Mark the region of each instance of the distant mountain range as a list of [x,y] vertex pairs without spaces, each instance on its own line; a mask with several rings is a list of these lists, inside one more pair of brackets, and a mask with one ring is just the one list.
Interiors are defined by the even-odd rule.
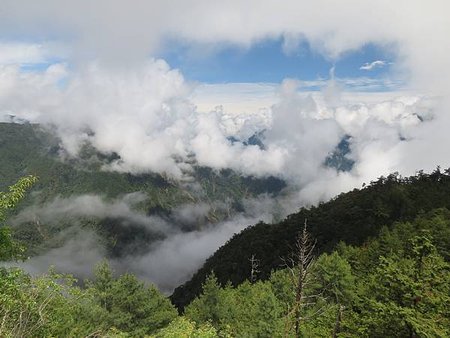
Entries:
[[[231,214],[242,209],[241,201],[245,198],[251,198],[263,193],[277,195],[286,185],[283,180],[273,177],[262,178],[244,177],[230,170],[215,171],[204,167],[196,167],[190,182],[179,182],[159,174],[147,173],[137,175],[101,170],[104,165],[117,158],[117,154],[102,154],[89,145],[85,145],[77,158],[68,157],[61,146],[58,137],[49,130],[37,124],[21,123],[0,123],[0,192],[4,190],[22,176],[31,174],[38,176],[39,180],[32,192],[21,204],[17,212],[31,205],[44,205],[51,202],[56,198],[71,198],[88,194],[101,196],[107,201],[112,201],[134,192],[142,192],[146,198],[134,207],[142,213],[164,217],[176,226],[190,230],[203,224],[183,224],[180,220],[172,217],[172,210],[184,204],[196,204],[201,203],[212,204],[220,202],[228,205],[227,210],[211,207],[204,221],[214,223],[227,217]],[[55,228],[45,224],[36,225],[37,221],[30,224],[16,225],[16,235],[27,244],[31,255],[41,252],[47,248],[55,245],[51,243],[56,233],[71,225],[70,221]],[[137,238],[151,241],[154,236],[138,224],[123,230],[120,219],[106,218],[101,220],[94,220],[94,227],[105,238],[110,251],[120,255],[121,239],[128,240],[127,230],[132,229],[141,234]],[[85,220],[85,223],[92,227],[92,220]],[[47,235],[42,237],[42,231],[47,231]]]

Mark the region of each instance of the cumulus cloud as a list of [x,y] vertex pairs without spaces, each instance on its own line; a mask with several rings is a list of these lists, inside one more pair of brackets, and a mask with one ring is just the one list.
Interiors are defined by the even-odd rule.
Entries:
[[[354,0],[348,0],[338,3],[328,0],[322,0],[313,4],[309,2],[288,1],[281,3],[271,0],[242,2],[238,1],[230,1],[226,3],[219,1],[176,1],[170,5],[163,1],[151,1],[136,0],[128,3],[101,0],[94,3],[87,1],[79,1],[62,4],[55,0],[41,1],[39,5],[18,0],[6,0],[4,4],[2,14],[2,26],[4,33],[15,28],[21,32],[40,34],[51,32],[56,28],[61,28],[61,34],[70,35],[76,32],[84,42],[86,47],[94,47],[90,40],[102,44],[96,48],[123,45],[146,49],[166,34],[180,35],[188,39],[208,42],[222,40],[248,44],[259,38],[277,34],[286,35],[288,42],[301,33],[309,40],[325,39],[325,47],[336,52],[351,48],[370,39],[389,39],[394,36],[406,33],[406,28],[414,25],[419,21],[427,22],[426,14],[434,12],[433,23],[440,24],[440,19],[445,17],[446,1],[431,1],[426,7],[419,1],[409,1],[406,10],[404,4],[393,4],[387,1],[379,1],[375,3],[364,3]],[[398,14],[404,14],[404,20],[398,20]],[[413,16],[416,22],[408,20]],[[397,30],[392,30],[394,24]]]
[[[439,68],[444,64],[449,47],[445,42],[448,34],[449,20],[447,14],[450,5],[444,0],[431,0],[425,5],[419,0],[392,3],[392,1],[363,2],[356,0],[349,0],[337,2],[329,0],[310,1],[297,1],[253,0],[244,2],[236,0],[224,2],[200,0],[167,2],[162,0],[152,1],[136,0],[128,2],[102,0],[93,2],[86,0],[61,3],[56,0],[44,0],[34,4],[24,0],[4,0],[0,17],[0,30],[3,36],[23,36],[30,39],[50,36],[64,41],[72,47],[72,56],[79,59],[94,57],[130,60],[144,57],[155,50],[168,37],[181,40],[187,44],[195,44],[201,48],[206,44],[230,43],[245,46],[267,38],[284,37],[287,46],[294,46],[299,38],[308,42],[317,50],[334,59],[346,51],[356,49],[369,42],[386,45],[396,49],[401,57],[399,61],[421,78],[440,74]],[[431,65],[430,59],[436,60]]]
[[[82,142],[89,141],[102,152],[116,152],[122,158],[107,169],[135,172],[149,171],[162,172],[178,178],[189,174],[192,155],[199,164],[219,169],[228,167],[249,174],[266,175],[289,171],[291,158],[304,156],[304,162],[311,162],[309,172],[320,163],[308,153],[326,154],[341,135],[344,127],[318,115],[329,114],[341,103],[331,97],[336,91],[325,88],[323,95],[326,99],[327,109],[318,108],[318,114],[306,116],[304,110],[312,109],[307,102],[297,102],[291,117],[284,113],[286,102],[276,103],[272,108],[262,101],[251,121],[244,123],[245,118],[233,116],[230,120],[225,101],[224,110],[216,109],[201,114],[189,99],[192,95],[192,86],[185,82],[181,73],[172,69],[162,60],[143,61],[169,38],[195,48],[200,48],[230,44],[249,46],[265,39],[284,37],[286,52],[293,51],[300,41],[307,41],[312,48],[333,60],[343,53],[372,42],[390,49],[397,55],[395,72],[404,72],[411,81],[410,86],[448,98],[448,46],[445,42],[450,28],[447,12],[448,2],[438,0],[429,2],[425,7],[421,1],[410,1],[407,6],[387,1],[368,3],[352,0],[337,3],[325,0],[314,2],[285,1],[281,4],[272,0],[243,2],[237,1],[178,1],[169,5],[163,1],[134,1],[130,3],[103,1],[77,1],[63,4],[54,0],[45,0],[37,4],[6,0],[0,18],[0,28],[5,39],[16,33],[33,40],[46,35],[67,46],[66,50],[70,66],[55,64],[41,74],[23,74],[18,66],[2,66],[0,82],[0,110],[5,113],[55,125],[68,152],[75,155]],[[310,136],[298,137],[287,134],[290,141],[279,141],[276,130],[285,127],[293,133],[292,125],[283,126],[280,120],[293,117],[303,113],[304,133],[320,124],[329,141],[308,142]],[[267,129],[266,149],[229,142],[230,133],[245,135],[260,129]],[[301,142],[317,149],[299,146],[292,142]],[[375,67],[383,62],[379,60],[364,67]],[[221,106],[220,97],[212,100]],[[275,95],[275,101],[285,99]],[[442,114],[436,114],[434,119],[440,119]],[[251,102],[250,106],[254,109],[257,103]]]
[[163,60],[150,60],[143,67],[129,71],[111,72],[97,64],[90,64],[80,72],[72,73],[62,64],[53,65],[42,73],[21,73],[17,66],[11,66],[0,69],[0,86],[4,89],[0,95],[0,111],[4,114],[12,114],[32,121],[54,126],[61,137],[64,148],[75,157],[83,142],[89,142],[100,151],[107,153],[116,152],[121,158],[106,169],[130,172],[144,172],[151,171],[166,174],[176,178],[182,178],[192,169],[190,164],[193,154],[197,164],[219,169],[230,168],[250,174],[262,175],[275,174],[281,170],[284,150],[274,145],[263,151],[256,146],[245,146],[241,143],[230,143],[229,136],[249,137],[256,131],[267,126],[268,117],[259,115],[232,117],[221,112],[198,113],[188,98],[191,89],[178,71],[172,70]]
[[209,112],[218,109],[218,106],[226,113],[234,115],[240,115],[244,118],[250,115],[263,116],[267,115],[267,108],[273,105],[276,101],[276,95],[279,84],[273,83],[232,83],[204,84],[202,83],[195,87],[190,98],[197,108],[198,112]]
[[[366,157],[359,154],[365,143],[380,142],[371,136],[377,131],[385,145],[383,152],[396,146],[399,141],[407,143],[416,138],[416,131],[440,116],[434,100],[428,96],[408,93],[396,98],[394,93],[382,98],[379,94],[351,94],[343,92],[342,84],[333,78],[323,88],[322,92],[304,93],[300,91],[302,83],[296,80],[285,80],[274,95],[274,104],[252,113],[229,112],[220,107],[208,112],[199,112],[189,98],[192,94],[192,87],[177,70],[172,70],[163,60],[150,60],[138,69],[114,71],[97,63],[89,63],[82,70],[74,71],[63,64],[51,65],[46,71],[24,73],[16,66],[5,66],[0,69],[0,111],[55,127],[67,152],[74,157],[85,142],[89,142],[101,152],[118,154],[121,158],[104,169],[138,173],[150,171],[166,174],[179,179],[190,175],[193,163],[217,169],[230,168],[247,175],[265,176],[272,175],[281,176],[298,184],[313,180],[323,172],[323,161],[345,135],[352,135],[352,155],[356,161],[356,168]],[[374,175],[388,174],[385,170],[392,170],[405,161],[394,161],[376,168],[370,172]],[[264,148],[244,142],[256,133],[262,133]]]
[[[74,75],[73,83],[59,84],[60,79],[71,73],[64,65],[53,66],[41,74],[22,74],[13,66],[2,69],[11,89],[1,102],[4,108],[14,104],[14,111],[37,121],[53,124],[57,127],[67,149],[76,149],[81,142],[88,141],[104,152],[116,151],[123,159],[107,170],[148,170],[169,172],[177,176],[190,168],[193,158],[197,163],[218,169],[232,168],[245,174],[282,176],[290,185],[286,194],[277,200],[269,198],[246,202],[245,211],[217,224],[210,224],[207,214],[214,208],[227,207],[203,203],[181,206],[173,211],[170,220],[137,212],[133,206],[146,198],[141,193],[108,202],[97,196],[80,196],[67,199],[59,198],[46,206],[30,207],[17,216],[16,222],[40,220],[56,222],[72,217],[109,217],[126,218],[129,222],[163,234],[165,238],[144,248],[145,253],[114,259],[112,263],[119,272],[130,271],[157,284],[167,292],[186,280],[202,264],[204,260],[235,233],[260,220],[270,221],[275,213],[283,216],[303,205],[313,204],[395,170],[411,173],[425,165],[420,158],[412,158],[411,154],[421,147],[442,137],[444,130],[431,138],[430,133],[438,129],[439,100],[431,96],[406,93],[346,93],[332,80],[322,92],[302,93],[300,81],[286,80],[279,86],[275,104],[258,114],[232,114],[220,109],[205,113],[199,113],[186,97],[190,92],[180,73],[172,70],[163,61],[151,61],[146,72],[119,76],[105,75],[94,65],[83,73]],[[79,232],[63,246],[31,259],[26,266],[34,271],[45,271],[49,263],[55,265],[62,271],[72,271],[84,277],[95,263],[107,254],[93,235]],[[350,158],[356,162],[352,171],[343,173],[324,166],[324,161],[344,136],[350,136]],[[229,141],[232,135],[244,140],[260,130],[265,147]],[[436,161],[442,161],[442,152],[438,149],[432,154]],[[183,232],[177,223],[182,224],[193,231]],[[82,250],[82,260],[72,253]],[[160,162],[152,166],[153,156]],[[27,100],[28,95],[35,100],[32,104]],[[95,80],[83,83],[84,78]],[[436,162],[426,163],[432,168]],[[102,93],[98,99],[94,93]]]

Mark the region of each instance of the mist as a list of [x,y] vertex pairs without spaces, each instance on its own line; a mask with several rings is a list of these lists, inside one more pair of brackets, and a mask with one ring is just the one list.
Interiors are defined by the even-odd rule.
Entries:
[[[257,198],[242,201],[244,211],[236,212],[226,220],[218,222],[207,221],[207,216],[210,209],[230,208],[225,203],[214,202],[210,205],[203,203],[182,205],[174,209],[170,219],[147,215],[135,209],[136,203],[141,202],[145,195],[138,193],[134,193],[112,201],[107,201],[100,196],[84,195],[71,198],[57,198],[52,202],[39,207],[31,206],[25,209],[10,221],[13,226],[26,222],[40,222],[41,227],[55,225],[65,221],[69,226],[55,235],[54,242],[63,244],[31,258],[18,265],[33,274],[43,274],[52,266],[59,272],[72,274],[79,279],[92,278],[95,267],[102,260],[107,259],[116,273],[133,273],[144,280],[156,284],[163,292],[170,293],[176,287],[189,279],[196,270],[201,267],[205,259],[211,255],[232,236],[247,227],[260,221],[271,222],[275,214],[280,212],[280,208],[270,196],[262,195]],[[116,218],[123,219],[122,226],[141,226],[151,232],[157,232],[159,236],[153,241],[140,244],[139,252],[123,252],[119,257],[110,255],[102,239],[95,230],[82,225],[82,220],[87,218],[106,219]],[[198,229],[187,231],[181,225],[195,225]]]

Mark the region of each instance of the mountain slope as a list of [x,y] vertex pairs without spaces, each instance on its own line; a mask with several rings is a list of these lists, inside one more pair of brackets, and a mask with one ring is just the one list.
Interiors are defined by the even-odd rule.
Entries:
[[[31,193],[20,205],[17,212],[28,206],[35,205],[42,206],[53,201],[57,198],[71,198],[84,195],[98,195],[107,203],[111,203],[127,194],[137,192],[142,193],[145,199],[133,207],[142,214],[163,216],[176,226],[188,230],[194,227],[201,228],[203,224],[183,224],[171,217],[172,209],[187,204],[195,204],[228,203],[227,210],[210,208],[204,222],[216,222],[225,218],[242,208],[241,204],[242,198],[250,198],[262,193],[277,194],[286,186],[282,180],[272,177],[264,178],[244,177],[230,170],[225,170],[218,172],[208,168],[196,167],[189,182],[180,182],[155,173],[132,174],[101,170],[110,160],[117,159],[117,155],[100,153],[87,143],[80,151],[80,156],[76,158],[68,157],[61,146],[60,141],[51,131],[35,124],[0,123],[0,191],[4,190],[22,176],[31,174],[38,176],[39,180]],[[93,227],[109,243],[111,252],[118,254],[121,238],[132,242],[139,239],[136,243],[130,243],[134,248],[143,240],[147,242],[156,237],[140,224],[122,225],[120,218],[107,218],[97,220],[81,220],[82,225]],[[33,255],[49,247],[62,244],[56,242],[55,235],[71,225],[71,220],[52,226],[37,222],[19,224],[16,228],[16,234],[29,248],[29,254]]]
[[368,238],[376,236],[384,225],[390,225],[397,221],[410,221],[420,214],[441,207],[450,208],[450,173],[448,169],[443,173],[438,169],[429,175],[420,172],[414,177],[404,178],[394,175],[379,179],[363,189],[357,189],[338,196],[330,201],[308,209],[304,208],[277,224],[267,224],[261,223],[247,228],[236,235],[210,257],[192,279],[176,289],[171,297],[174,304],[181,309],[201,292],[201,286],[207,275],[213,270],[220,283],[224,284],[229,281],[234,285],[240,284],[250,276],[250,258],[254,255],[259,261],[259,278],[268,279],[271,271],[284,266],[284,259],[291,253],[299,230],[307,219],[309,230],[317,240],[317,252],[331,251],[340,241],[355,245],[362,245]]

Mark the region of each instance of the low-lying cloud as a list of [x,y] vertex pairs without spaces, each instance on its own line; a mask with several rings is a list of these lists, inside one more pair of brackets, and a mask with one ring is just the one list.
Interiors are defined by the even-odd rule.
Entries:
[[148,198],[142,193],[136,193],[128,194],[121,198],[109,202],[100,196],[96,195],[84,195],[67,198],[58,197],[51,202],[44,205],[34,205],[27,208],[21,212],[12,220],[12,224],[19,224],[27,222],[37,222],[51,224],[55,224],[69,220],[72,223],[78,219],[85,218],[95,218],[99,219],[112,218],[119,218],[124,219],[133,224],[144,227],[152,231],[166,234],[174,231],[172,225],[162,220],[158,217],[145,215],[134,207],[139,203],[144,201]]
[[160,289],[166,292],[170,292],[176,287],[180,285],[190,278],[194,272],[202,266],[206,258],[210,256],[234,234],[239,232],[248,226],[255,224],[260,221],[271,222],[275,213],[274,202],[270,199],[264,199],[260,200],[251,200],[246,202],[246,212],[237,214],[230,219],[216,224],[212,224],[200,231],[195,231],[177,234],[154,244],[149,252],[141,256],[137,256],[126,257],[122,260],[114,263],[119,267],[124,265],[143,279],[152,281],[158,285]]
[[[217,202],[181,205],[173,210],[171,218],[162,218],[158,216],[149,216],[131,208],[144,199],[140,192],[109,202],[98,196],[86,195],[66,199],[60,198],[38,208],[33,206],[26,208],[12,220],[12,224],[17,225],[24,222],[39,222],[41,227],[45,224],[57,224],[63,221],[70,226],[55,235],[54,242],[63,243],[60,247],[53,248],[20,264],[24,268],[32,274],[45,273],[51,265],[59,272],[74,274],[78,278],[91,278],[95,265],[104,259],[108,259],[117,273],[131,272],[143,279],[156,284],[165,292],[169,292],[189,278],[218,247],[222,245],[234,234],[259,221],[272,222],[273,215],[280,211],[274,200],[265,195],[252,199],[242,201],[244,211],[238,213],[234,212],[224,221],[211,223],[207,221],[208,212],[212,209],[228,208],[224,203]],[[109,255],[103,239],[94,229],[82,227],[80,219],[87,218],[104,219],[119,218],[127,220],[121,224],[144,227],[150,231],[158,231],[163,238],[141,244],[140,253],[123,253],[118,257]],[[195,225],[196,230],[184,231],[180,225]],[[109,226],[106,220],[105,227]]]

